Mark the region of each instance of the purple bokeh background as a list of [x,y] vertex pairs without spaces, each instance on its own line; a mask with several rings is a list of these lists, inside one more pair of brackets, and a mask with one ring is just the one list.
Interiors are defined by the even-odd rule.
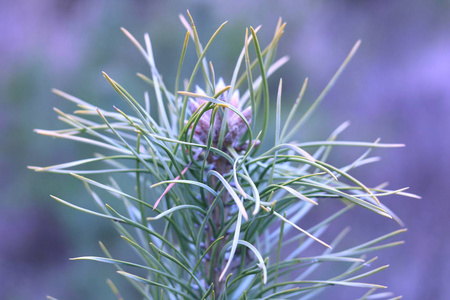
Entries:
[[[173,77],[184,33],[176,15],[190,9],[204,41],[224,20],[230,20],[222,37],[231,39],[229,43],[218,42],[209,58],[214,61],[216,72],[232,75],[226,60],[237,57],[246,26],[263,24],[261,39],[267,42],[280,15],[289,24],[280,44],[279,55],[290,55],[291,61],[273,80],[283,76],[285,99],[294,99],[304,78],[309,76],[310,86],[306,97],[311,101],[320,92],[358,38],[363,42],[357,54],[324,101],[315,117],[295,139],[321,139],[341,123],[349,119],[353,125],[342,135],[342,139],[372,141],[381,136],[383,142],[406,143],[406,148],[377,151],[383,161],[355,173],[371,186],[388,180],[393,188],[411,186],[410,191],[422,196],[422,200],[393,197],[387,203],[406,223],[408,231],[403,237],[405,245],[378,253],[383,263],[390,263],[392,267],[375,278],[378,283],[388,285],[391,291],[408,299],[448,299],[450,271],[449,200],[450,186],[447,174],[450,167],[450,116],[450,1],[389,0],[367,1],[296,1],[292,0],[258,1],[122,1],[17,0],[0,2],[0,25],[3,30],[0,42],[0,89],[1,93],[0,126],[0,237],[0,300],[42,299],[48,294],[60,299],[113,299],[104,281],[113,270],[82,262],[68,262],[67,258],[87,254],[100,255],[96,241],[102,240],[118,253],[125,251],[106,222],[74,212],[52,201],[48,195],[53,194],[82,203],[85,196],[79,183],[55,176],[36,174],[26,169],[26,165],[46,165],[89,156],[93,150],[38,136],[31,131],[35,128],[61,128],[51,107],[56,106],[70,112],[73,108],[49,92],[55,87],[102,105],[110,105],[116,98],[100,74],[103,69],[139,95],[145,88],[134,76],[137,71],[148,73],[144,62],[119,30],[122,25],[140,38],[145,31],[151,35],[159,69],[169,79]],[[371,238],[399,228],[394,223],[363,213],[352,224],[355,240]],[[355,153],[340,151],[337,161],[349,162]],[[333,299],[348,299],[345,294]]]

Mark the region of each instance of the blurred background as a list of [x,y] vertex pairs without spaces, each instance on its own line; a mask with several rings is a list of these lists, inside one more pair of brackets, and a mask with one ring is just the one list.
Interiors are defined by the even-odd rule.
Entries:
[[[96,150],[73,143],[39,136],[33,132],[33,128],[54,129],[65,127],[55,119],[54,106],[70,113],[75,107],[50,92],[55,87],[100,106],[110,107],[119,100],[100,73],[104,70],[136,96],[142,95],[147,86],[135,76],[136,72],[149,74],[146,64],[134,47],[119,30],[122,25],[141,40],[145,31],[151,35],[158,68],[168,83],[173,81],[185,32],[177,16],[190,9],[204,43],[224,20],[230,21],[207,57],[214,62],[216,73],[229,80],[232,74],[230,60],[234,63],[241,48],[246,26],[264,25],[259,34],[262,43],[269,42],[279,16],[288,23],[277,54],[290,56],[290,62],[272,78],[272,94],[279,78],[283,78],[286,109],[299,91],[303,80],[308,75],[310,83],[305,102],[310,103],[326,84],[357,40],[363,40],[359,51],[311,120],[294,139],[301,141],[323,139],[342,122],[348,120],[353,123],[342,135],[342,139],[368,141],[381,137],[383,142],[405,143],[408,147],[376,151],[383,161],[352,173],[372,187],[388,180],[392,188],[411,187],[410,192],[422,195],[420,200],[392,196],[385,201],[406,223],[408,232],[401,237],[407,242],[399,247],[379,252],[380,264],[391,264],[390,268],[369,280],[389,286],[389,290],[408,299],[448,299],[450,271],[449,201],[450,187],[448,179],[450,138],[450,0],[319,1],[315,0],[239,1],[187,0],[183,1],[18,0],[0,2],[0,96],[0,300],[44,299],[47,294],[60,299],[114,299],[104,280],[110,276],[130,300],[138,298],[119,277],[113,274],[113,267],[89,262],[70,262],[67,258],[84,255],[102,255],[97,243],[100,239],[118,257],[125,257],[129,251],[106,221],[71,210],[50,199],[49,193],[82,205],[89,200],[81,183],[66,177],[35,173],[27,169],[28,165],[44,166],[87,157]],[[400,228],[394,222],[356,209],[350,218],[342,220],[336,227],[352,226],[351,238],[361,242]],[[356,151],[337,151],[334,160],[344,166],[361,153]],[[359,290],[357,294],[334,294],[330,299],[352,299],[365,293]]]

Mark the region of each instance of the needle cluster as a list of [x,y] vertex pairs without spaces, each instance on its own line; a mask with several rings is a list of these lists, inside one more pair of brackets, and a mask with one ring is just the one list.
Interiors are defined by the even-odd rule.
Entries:
[[[77,105],[77,110],[72,114],[56,111],[68,128],[61,130],[35,130],[40,134],[96,146],[101,151],[92,157],[47,167],[30,167],[36,171],[73,175],[84,184],[97,209],[88,209],[54,196],[55,200],[77,210],[109,220],[125,242],[134,250],[136,260],[128,261],[113,258],[105,245],[100,244],[105,256],[82,256],[74,259],[90,260],[115,265],[118,273],[130,282],[145,299],[311,299],[325,289],[339,286],[363,289],[361,299],[390,298],[390,293],[379,292],[384,286],[360,280],[387,267],[366,268],[377,258],[365,257],[368,253],[400,244],[402,241],[384,242],[405,230],[399,230],[345,249],[336,250],[349,231],[345,229],[331,240],[326,233],[335,220],[345,214],[357,214],[362,208],[386,218],[402,222],[379,198],[395,194],[417,198],[403,189],[391,190],[384,186],[368,187],[350,174],[350,170],[378,161],[371,154],[371,149],[397,147],[403,145],[374,142],[341,141],[338,136],[349,124],[345,122],[331,133],[327,139],[307,142],[291,142],[292,136],[300,130],[325,96],[358,48],[358,41],[328,84],[302,116],[299,112],[308,82],[304,81],[297,98],[287,117],[281,118],[282,79],[275,98],[269,92],[268,79],[288,61],[287,57],[276,58],[277,44],[286,26],[280,19],[269,45],[260,46],[257,34],[260,28],[248,28],[243,36],[242,51],[237,59],[233,74],[216,77],[213,65],[206,60],[206,53],[226,24],[221,25],[205,45],[200,42],[194,21],[189,14],[188,20],[179,16],[187,32],[182,48],[174,90],[170,90],[157,69],[149,36],[145,35],[142,45],[127,30],[122,30],[144,57],[149,66],[149,76],[137,74],[151,89],[139,100],[104,72],[105,78],[123,101],[124,107],[105,109],[58,90],[53,92]],[[335,147],[358,147],[367,149],[350,164],[336,166],[326,162]],[[180,76],[190,39],[197,54],[197,63],[180,90]],[[331,202],[339,203],[339,208],[312,226],[304,227],[304,217]],[[324,275],[319,272],[322,266],[330,264],[345,265],[345,271]],[[113,292],[122,299],[113,282],[108,280]],[[268,139],[270,146],[263,149],[259,143]],[[268,124],[272,106],[275,123]],[[203,75],[204,83],[196,82],[199,74]],[[254,123],[256,114],[263,122]]]

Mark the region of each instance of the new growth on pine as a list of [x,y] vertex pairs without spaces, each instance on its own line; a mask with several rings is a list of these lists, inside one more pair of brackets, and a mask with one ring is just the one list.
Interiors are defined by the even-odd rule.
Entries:
[[[401,244],[401,241],[385,242],[406,230],[401,229],[348,248],[340,247],[340,243],[350,231],[346,228],[332,239],[327,233],[335,220],[345,214],[358,214],[363,208],[403,226],[402,222],[379,198],[395,194],[417,198],[403,189],[389,189],[384,185],[368,187],[350,174],[352,170],[378,161],[378,157],[370,155],[373,148],[400,147],[404,145],[375,142],[341,141],[338,136],[349,124],[345,122],[331,133],[326,140],[291,142],[293,135],[301,131],[359,47],[359,40],[324,89],[301,115],[308,79],[299,88],[299,95],[286,117],[280,108],[290,102],[282,98],[283,83],[280,78],[277,92],[270,92],[268,81],[288,61],[287,57],[277,58],[277,45],[287,25],[279,20],[271,41],[263,48],[256,36],[262,27],[246,29],[242,36],[242,47],[232,74],[215,74],[214,63],[205,59],[209,49],[225,27],[224,22],[205,44],[201,42],[193,19],[188,11],[188,18],[179,17],[186,30],[185,43],[180,42],[181,51],[175,84],[166,84],[157,68],[150,38],[146,33],[142,44],[127,31],[123,31],[149,64],[149,75],[138,74],[139,79],[148,84],[149,92],[142,96],[129,92],[105,72],[105,78],[123,101],[123,107],[102,108],[58,90],[53,92],[78,106],[72,115],[56,109],[59,118],[68,128],[60,130],[36,130],[39,134],[96,146],[100,152],[92,157],[46,167],[29,167],[36,171],[72,175],[83,183],[96,208],[80,207],[75,199],[67,200],[52,196],[57,201],[79,211],[109,220],[122,238],[134,251],[135,259],[129,262],[113,257],[106,245],[100,244],[104,256],[81,256],[73,260],[89,260],[114,265],[119,275],[128,280],[144,299],[312,299],[326,289],[345,288],[359,288],[363,299],[397,299],[380,284],[366,283],[365,277],[388,268],[384,266],[367,268],[377,259],[370,256],[371,252]],[[366,149],[351,164],[333,165],[327,162],[335,147],[357,147]],[[325,218],[306,228],[303,219],[331,202],[337,203]],[[197,60],[189,78],[182,80],[181,76],[187,51],[196,51]],[[344,265],[346,269],[338,268],[323,272],[323,265]],[[122,297],[112,280],[107,280],[118,299]]]

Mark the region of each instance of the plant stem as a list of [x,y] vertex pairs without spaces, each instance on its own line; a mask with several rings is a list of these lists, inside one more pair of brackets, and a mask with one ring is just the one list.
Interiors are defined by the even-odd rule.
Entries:
[[[220,197],[221,197],[222,205],[217,205],[215,206],[211,216],[212,222],[216,229],[215,233],[213,226],[208,226],[206,229],[206,248],[217,239],[220,231],[218,229],[223,228],[225,222],[229,217],[230,212],[226,204],[231,201],[229,193],[224,189]],[[211,253],[211,257],[206,260],[205,268],[207,276],[214,285],[214,291],[219,299],[224,287],[224,282],[219,280],[220,274],[221,272],[219,264],[221,251],[227,242],[228,234],[225,234],[223,239],[215,246],[215,248]],[[211,155],[209,159],[215,170],[222,175],[228,174],[231,170],[231,166],[227,160],[222,157],[217,158]],[[216,187],[220,180],[213,176],[211,178],[211,186]],[[212,204],[214,200],[214,195],[207,196],[208,205]]]

